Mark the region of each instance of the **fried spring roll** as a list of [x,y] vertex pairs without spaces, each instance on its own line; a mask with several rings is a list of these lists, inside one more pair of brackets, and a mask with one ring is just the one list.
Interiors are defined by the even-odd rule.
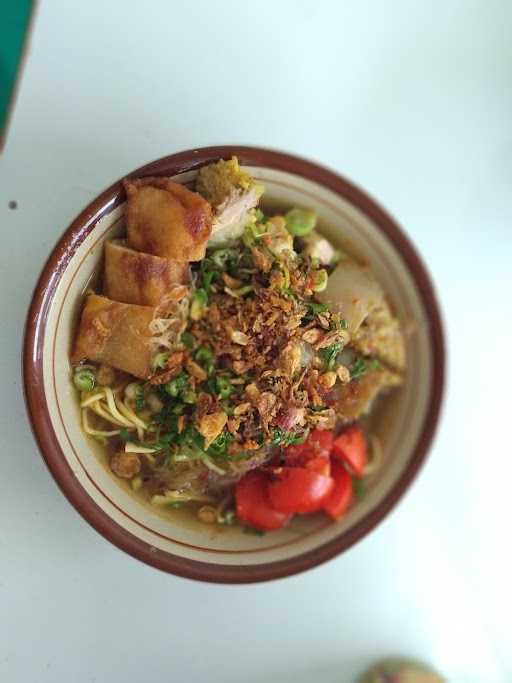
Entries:
[[151,361],[153,353],[149,343],[150,335],[149,325],[154,316],[154,308],[112,301],[106,297],[90,294],[86,299],[74,345],[71,361],[75,363],[86,360],[104,363],[140,378],[147,378],[151,373]]
[[126,180],[124,184],[127,196],[127,206],[126,211],[128,246],[136,250],[179,261],[198,261],[204,257],[207,243],[212,229],[212,214],[210,204],[198,194],[167,178],[146,178],[138,180]]
[[177,261],[135,251],[127,247],[125,240],[115,240],[105,244],[104,292],[107,297],[113,300],[126,303],[151,306],[157,306],[174,285],[185,284],[189,281],[189,266],[187,262]]

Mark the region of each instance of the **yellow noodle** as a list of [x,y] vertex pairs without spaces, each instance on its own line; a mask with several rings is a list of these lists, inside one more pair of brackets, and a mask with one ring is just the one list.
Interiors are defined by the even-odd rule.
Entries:
[[170,504],[174,502],[196,502],[213,503],[215,502],[215,498],[206,495],[194,494],[189,494],[177,491],[167,491],[165,495],[156,495],[151,498],[151,503],[157,505],[163,505]]
[[120,434],[120,430],[107,431],[97,430],[90,427],[87,416],[87,407],[82,410],[82,424],[84,431],[88,434],[92,436],[101,437],[108,437]]
[[120,422],[114,418],[112,416],[105,405],[104,405],[99,401],[93,404],[88,407],[105,420],[114,424],[118,426],[125,427],[126,425]]
[[84,391],[82,394],[83,397],[84,393],[86,397],[81,401],[80,406],[82,408],[84,408],[104,398],[105,395],[103,391],[88,396]]
[[134,427],[133,423],[120,413],[116,405],[114,395],[111,388],[105,386],[105,393],[108,406],[110,412],[113,417],[120,422],[125,426],[130,427]]
[[127,404],[126,402],[122,402],[120,401],[118,405],[119,411],[123,414],[125,418],[129,419],[136,427],[140,427],[142,430],[146,430],[148,425],[139,417],[135,414]]
[[217,473],[218,474],[222,475],[226,474],[225,470],[224,470],[219,467],[207,456],[206,456],[202,458],[202,462],[211,470]]

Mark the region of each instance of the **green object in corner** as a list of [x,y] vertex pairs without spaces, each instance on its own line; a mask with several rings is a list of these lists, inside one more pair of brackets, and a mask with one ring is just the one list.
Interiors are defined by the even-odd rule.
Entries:
[[5,134],[9,109],[14,94],[16,82],[22,58],[23,49],[29,25],[33,4],[31,0],[3,0],[0,4],[0,140]]

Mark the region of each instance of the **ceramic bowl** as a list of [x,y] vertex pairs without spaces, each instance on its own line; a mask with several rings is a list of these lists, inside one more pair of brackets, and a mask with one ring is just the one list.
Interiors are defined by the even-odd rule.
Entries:
[[129,177],[164,175],[185,183],[193,180],[200,166],[235,154],[248,172],[265,185],[268,199],[284,206],[307,205],[317,212],[323,232],[335,243],[364,256],[383,285],[400,320],[415,331],[407,337],[408,367],[404,386],[379,405],[374,426],[383,444],[384,465],[367,486],[366,496],[336,523],[321,515],[297,519],[289,528],[259,536],[247,535],[238,527],[219,529],[193,523],[180,512],[164,515],[135,497],[108,470],[98,449],[81,431],[77,401],[70,377],[69,352],[84,290],[98,268],[105,240],[123,231],[124,190],[118,181],[91,203],[68,228],[49,257],[36,286],[27,319],[24,347],[24,384],[29,417],[39,447],[51,473],[70,502],[94,528],[121,549],[152,566],[177,575],[205,581],[239,583],[273,579],[303,571],[342,553],[377,526],[403,495],[425,459],[438,419],[443,388],[444,354],[441,321],[430,279],[413,246],[392,218],[367,195],[344,178],[320,166],[285,153],[249,147],[214,147],[178,153],[161,159],[132,172]]

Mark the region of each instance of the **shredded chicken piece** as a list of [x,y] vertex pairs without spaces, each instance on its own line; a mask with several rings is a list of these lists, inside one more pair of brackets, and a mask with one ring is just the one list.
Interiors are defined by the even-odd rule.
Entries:
[[196,184],[197,191],[209,201],[214,208],[214,213],[210,245],[216,245],[236,239],[241,236],[244,228],[249,221],[250,211],[256,206],[263,191],[262,186],[256,184],[252,178],[241,169],[237,158],[235,157],[227,161],[221,160],[214,164],[210,164],[200,169]]
[[[181,296],[178,300],[172,299],[172,292],[156,311],[157,315],[150,323],[149,330],[152,335],[149,340],[149,344],[155,353],[161,350],[172,350],[177,344],[181,335],[186,330],[189,307],[189,297],[185,295]],[[180,287],[180,295],[182,290],[188,288]],[[159,314],[164,316],[158,317]]]

